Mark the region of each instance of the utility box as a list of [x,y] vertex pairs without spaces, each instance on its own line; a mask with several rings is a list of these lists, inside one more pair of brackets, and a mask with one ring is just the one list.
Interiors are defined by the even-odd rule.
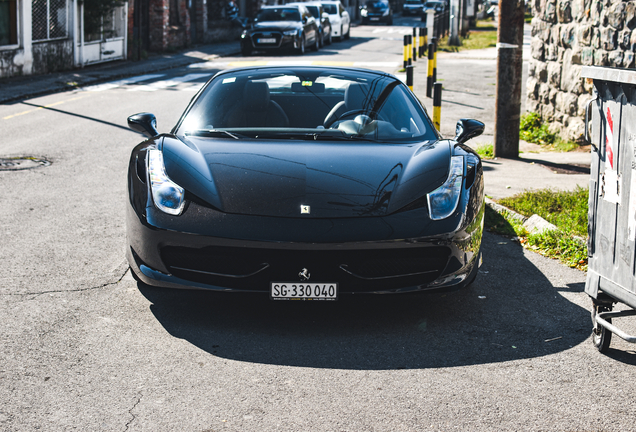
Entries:
[[[585,291],[592,298],[594,309],[592,316],[594,328],[592,338],[595,345],[602,352],[608,349],[612,333],[630,342],[636,342],[636,337],[628,335],[612,324],[612,319],[636,314],[636,205],[636,71],[622,69],[598,67],[583,67],[582,72],[583,78],[593,79],[594,97],[587,106],[586,113],[585,135],[592,148],[592,160],[589,192],[588,237],[588,271]],[[612,305],[619,302],[628,305],[632,310],[612,313]]]

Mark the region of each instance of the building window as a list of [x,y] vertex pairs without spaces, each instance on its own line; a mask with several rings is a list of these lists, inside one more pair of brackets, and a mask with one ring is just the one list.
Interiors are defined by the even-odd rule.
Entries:
[[0,46],[7,45],[18,45],[17,22],[17,0],[0,0]]
[[39,41],[68,38],[68,33],[69,13],[67,5],[67,0],[33,0],[32,5],[32,37],[33,41]]

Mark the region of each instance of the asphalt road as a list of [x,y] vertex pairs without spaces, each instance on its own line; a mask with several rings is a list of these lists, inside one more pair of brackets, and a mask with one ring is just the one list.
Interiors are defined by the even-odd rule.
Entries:
[[[583,292],[586,274],[525,250],[511,240],[486,233],[484,243],[484,263],[473,286],[460,292],[424,296],[346,297],[334,303],[313,304],[269,301],[266,296],[163,290],[136,284],[124,260],[125,175],[130,149],[143,138],[125,127],[127,115],[145,110],[156,113],[161,131],[170,129],[198,86],[212,73],[246,59],[239,56],[196,68],[175,69],[148,79],[51,95],[0,106],[0,156],[23,155],[46,156],[52,165],[25,171],[0,171],[0,263],[0,430],[13,431],[344,431],[501,430],[636,431],[635,371],[636,355],[632,346],[615,338],[608,356],[597,353],[590,341],[589,299]],[[354,27],[351,40],[302,57],[303,61],[355,62],[370,61],[392,73],[401,61],[400,27]],[[249,61],[298,61],[298,57],[263,56]],[[623,328],[636,334],[636,321],[624,320]]]

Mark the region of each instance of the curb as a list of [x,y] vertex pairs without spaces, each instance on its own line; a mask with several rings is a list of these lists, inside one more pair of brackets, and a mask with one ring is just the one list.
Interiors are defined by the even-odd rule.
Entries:
[[540,216],[534,213],[531,217],[526,217],[504,206],[497,203],[489,198],[485,198],[486,205],[501,215],[510,217],[521,222],[528,232],[533,233],[538,233],[546,231],[556,231],[560,229]]

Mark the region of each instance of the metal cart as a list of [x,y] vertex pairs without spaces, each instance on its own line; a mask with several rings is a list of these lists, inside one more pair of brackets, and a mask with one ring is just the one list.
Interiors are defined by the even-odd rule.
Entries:
[[[600,352],[607,351],[613,333],[629,342],[636,343],[636,336],[632,336],[621,330],[612,323],[613,319],[636,315],[636,201],[636,70],[599,67],[582,67],[582,77],[593,80],[594,97],[586,107],[585,126],[586,139],[591,144],[593,152],[589,193],[588,236],[588,270],[585,291],[592,299],[593,343]],[[631,310],[612,312],[615,303],[622,303],[629,306]]]

